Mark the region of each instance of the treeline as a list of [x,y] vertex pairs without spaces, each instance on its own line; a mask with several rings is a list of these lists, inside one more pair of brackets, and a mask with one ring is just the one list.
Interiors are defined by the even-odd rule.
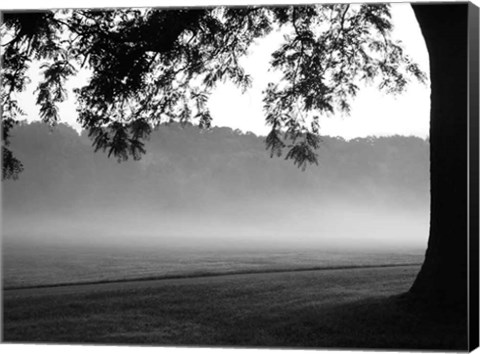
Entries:
[[147,153],[140,161],[128,161],[121,163],[101,152],[94,153],[86,133],[79,134],[69,126],[61,124],[54,128],[36,122],[20,124],[12,133],[12,149],[26,167],[18,180],[3,182],[3,206],[5,210],[36,210],[40,208],[52,208],[62,210],[79,207],[125,205],[163,209],[201,208],[207,204],[209,209],[226,201],[233,202],[250,198],[276,200],[300,198],[310,201],[340,199],[380,203],[424,206],[428,201],[429,185],[428,156],[428,142],[419,138],[401,136],[360,138],[348,141],[338,137],[324,137],[319,152],[319,166],[311,166],[304,172],[282,158],[270,157],[262,138],[250,133],[245,134],[228,128],[215,128],[204,131],[192,126],[182,127],[176,124],[162,126],[152,133],[150,140],[146,143]]

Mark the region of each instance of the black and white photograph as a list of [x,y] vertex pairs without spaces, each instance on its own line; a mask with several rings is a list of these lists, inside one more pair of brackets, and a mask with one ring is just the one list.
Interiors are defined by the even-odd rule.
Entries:
[[0,38],[2,183],[1,188],[1,342],[8,344],[29,344],[29,352],[45,345],[320,350],[471,351],[478,347],[479,295],[478,139],[479,123],[479,7],[471,2],[298,2],[176,3],[172,1],[146,6],[136,4],[104,6],[101,1],[87,6],[45,7],[40,1],[28,7],[1,9]]

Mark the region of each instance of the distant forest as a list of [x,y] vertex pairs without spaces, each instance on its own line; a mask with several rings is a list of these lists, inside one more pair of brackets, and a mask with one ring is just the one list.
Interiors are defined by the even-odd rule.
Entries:
[[271,158],[265,147],[264,138],[224,127],[202,130],[192,126],[181,127],[177,124],[164,125],[155,130],[146,145],[147,153],[140,161],[130,160],[120,163],[101,151],[94,153],[91,142],[86,133],[79,134],[68,125],[60,124],[53,128],[38,122],[20,124],[12,133],[12,149],[26,168],[17,181],[3,181],[3,209],[9,211],[32,211],[47,207],[54,210],[66,210],[70,208],[114,205],[118,207],[126,203],[130,206],[176,209],[197,209],[208,203],[222,203],[227,200],[233,202],[250,198],[274,200],[291,199],[297,196],[311,200],[345,199],[378,204],[394,205],[398,204],[423,207],[428,204],[429,186],[429,162],[428,141],[415,137],[396,136],[359,138],[348,141],[338,137],[323,137],[319,153],[319,165],[313,165],[302,171],[289,162],[275,156]]

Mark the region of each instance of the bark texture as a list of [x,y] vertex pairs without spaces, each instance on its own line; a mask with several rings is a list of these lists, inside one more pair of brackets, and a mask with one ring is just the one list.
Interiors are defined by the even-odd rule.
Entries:
[[430,141],[431,215],[429,240],[424,263],[411,289],[410,294],[444,306],[466,306],[467,296],[467,177],[468,79],[468,4],[428,5],[412,5],[425,40],[430,60],[431,96]]

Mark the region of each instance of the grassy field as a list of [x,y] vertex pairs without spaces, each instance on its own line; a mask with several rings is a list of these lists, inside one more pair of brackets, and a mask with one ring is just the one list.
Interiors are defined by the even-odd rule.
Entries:
[[125,247],[73,245],[63,245],[31,242],[27,244],[14,244],[4,243],[2,248],[3,256],[3,284],[6,289],[11,288],[69,283],[92,282],[146,278],[157,278],[219,274],[340,267],[390,265],[421,263],[423,259],[423,251],[410,252],[350,252],[346,251],[291,249],[287,250],[271,249],[234,250],[230,249],[198,249],[163,248],[159,247],[143,248],[136,246]]
[[466,349],[466,323],[453,323],[445,314],[420,312],[397,295],[408,290],[420,266],[399,266],[346,269],[248,274],[227,275],[148,281],[139,281],[8,290],[4,290],[3,339],[8,342],[51,342],[221,346],[276,347],[373,348]]

